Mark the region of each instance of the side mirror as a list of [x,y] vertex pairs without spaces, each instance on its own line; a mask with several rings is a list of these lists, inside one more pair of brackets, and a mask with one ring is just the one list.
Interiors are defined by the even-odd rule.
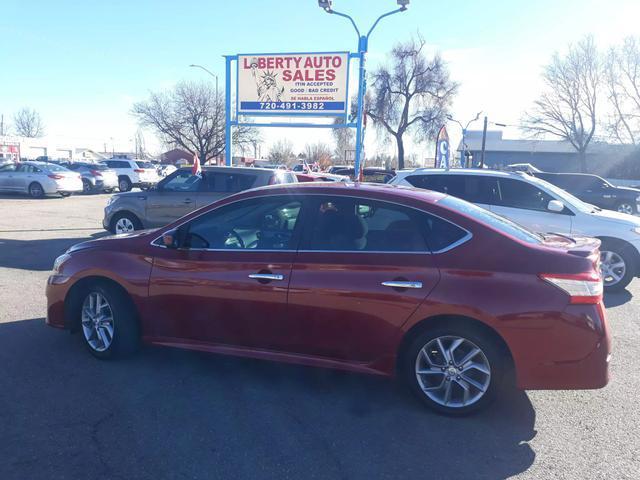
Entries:
[[565,207],[565,206],[561,201],[557,200],[551,200],[548,204],[547,209],[552,212],[559,213],[563,211]]
[[164,233],[162,237],[162,244],[166,247],[172,249],[176,249],[180,247],[179,233],[177,229],[173,230],[170,230]]

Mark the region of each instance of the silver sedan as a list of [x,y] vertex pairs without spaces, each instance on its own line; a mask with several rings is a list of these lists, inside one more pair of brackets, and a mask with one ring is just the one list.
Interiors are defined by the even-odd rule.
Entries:
[[58,165],[42,162],[33,162],[29,161],[16,164],[10,164],[0,167],[0,191],[7,192],[25,193],[34,198],[40,198],[46,195],[59,194],[64,197],[84,190],[80,175]]

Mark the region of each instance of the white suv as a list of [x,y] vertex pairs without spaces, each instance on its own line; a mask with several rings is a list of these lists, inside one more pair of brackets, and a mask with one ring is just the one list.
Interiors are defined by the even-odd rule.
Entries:
[[139,187],[143,189],[147,189],[156,184],[161,179],[152,163],[147,161],[139,160],[135,160],[124,158],[112,158],[114,159],[104,160],[100,163],[106,164],[108,168],[115,170],[118,177],[118,187],[121,192],[129,191],[134,187]]
[[590,236],[601,239],[601,266],[605,289],[609,291],[620,290],[627,286],[633,278],[640,275],[640,219],[631,215],[605,210],[583,202],[565,191],[547,182],[523,173],[514,173],[485,170],[463,169],[444,170],[438,169],[401,170],[389,183],[395,185],[402,185],[438,191],[467,200],[518,223],[535,232]]

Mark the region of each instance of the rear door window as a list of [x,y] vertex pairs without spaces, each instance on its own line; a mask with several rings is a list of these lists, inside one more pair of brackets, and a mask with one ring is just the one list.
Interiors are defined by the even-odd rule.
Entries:
[[256,182],[257,176],[253,174],[218,172],[206,172],[204,175],[204,181],[203,186],[204,190],[209,192],[230,193],[236,193],[253,188]]
[[414,175],[407,178],[407,181],[415,187],[437,191],[460,198],[470,202],[492,205],[497,203],[498,197],[498,190],[497,179],[489,176],[460,175]]

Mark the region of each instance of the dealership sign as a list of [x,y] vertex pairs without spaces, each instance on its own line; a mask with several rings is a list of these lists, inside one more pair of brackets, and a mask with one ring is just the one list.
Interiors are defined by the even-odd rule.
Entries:
[[345,52],[330,53],[267,54],[253,55],[238,55],[237,86],[237,114],[318,115],[345,115],[347,110],[347,91],[349,63],[349,54]]
[[450,146],[448,134],[445,125],[439,131],[437,138],[436,144],[435,167],[448,169],[450,160]]

